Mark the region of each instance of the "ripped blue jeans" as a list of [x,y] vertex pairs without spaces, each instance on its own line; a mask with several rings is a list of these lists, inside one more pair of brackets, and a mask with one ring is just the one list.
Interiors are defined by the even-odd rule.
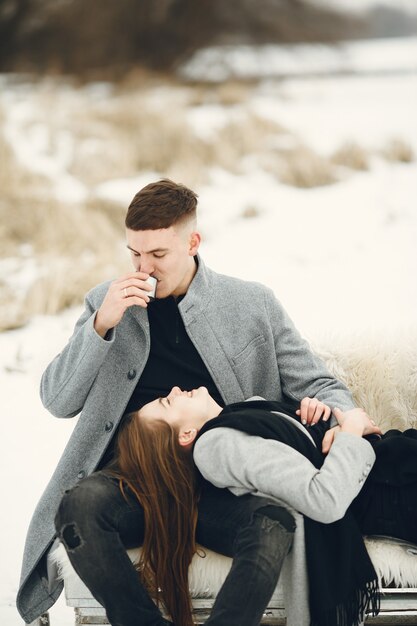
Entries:
[[[55,519],[56,530],[66,549],[74,569],[106,611],[111,626],[160,626],[168,624],[140,582],[138,575],[125,550],[143,543],[144,521],[142,508],[136,499],[128,493],[128,501],[122,496],[116,480],[102,471],[93,474],[65,493]],[[285,509],[265,499],[252,496],[235,497],[228,490],[218,489],[207,483],[204,487],[199,506],[197,541],[203,546],[233,558],[233,565],[217,597],[210,617],[206,624],[210,626],[257,626],[276,586],[284,559],[292,544],[295,523],[291,514]]]

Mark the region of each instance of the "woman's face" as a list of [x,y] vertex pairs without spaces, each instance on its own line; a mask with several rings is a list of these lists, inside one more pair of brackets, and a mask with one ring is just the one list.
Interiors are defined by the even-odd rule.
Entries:
[[177,387],[173,387],[168,395],[157,399],[143,406],[138,413],[140,417],[149,420],[161,419],[171,424],[180,428],[191,423],[196,427],[201,427],[206,420],[214,416],[216,404],[205,387],[200,387],[191,391],[184,391]]

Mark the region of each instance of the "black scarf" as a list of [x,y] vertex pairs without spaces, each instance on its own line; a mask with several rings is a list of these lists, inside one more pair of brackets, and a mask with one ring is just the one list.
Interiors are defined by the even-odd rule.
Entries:
[[[364,544],[362,536],[355,520],[349,510],[342,519],[330,524],[323,524],[304,516],[311,626],[358,626],[366,611],[376,615],[379,610],[379,597],[377,576]],[[233,428],[249,434],[279,441],[295,449],[306,457],[316,468],[320,468],[324,460],[322,453],[300,429],[287,420],[274,415],[271,411],[283,412],[300,422],[295,413],[295,407],[290,403],[284,403],[260,401],[250,401],[227,406],[218,417],[207,422],[201,430],[199,436],[216,427],[224,427]],[[320,441],[329,424],[321,421],[309,430],[312,434],[316,428]]]

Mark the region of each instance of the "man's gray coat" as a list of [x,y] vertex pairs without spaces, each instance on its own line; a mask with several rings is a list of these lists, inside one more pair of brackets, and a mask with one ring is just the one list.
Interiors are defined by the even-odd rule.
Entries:
[[[136,306],[128,309],[120,323],[103,340],[94,330],[94,318],[110,284],[105,282],[86,294],[85,308],[66,347],[47,368],[41,381],[41,395],[44,405],[54,416],[66,418],[81,414],[61,459],[34,513],[27,536],[17,606],[26,623],[30,623],[54,603],[62,590],[62,584],[47,572],[45,557],[55,536],[54,518],[64,491],[95,470],[113,434],[145,366],[150,348],[149,324],[146,310]],[[284,394],[299,401],[306,396],[317,397],[328,405],[346,410],[355,406],[346,387],[331,376],[323,364],[311,351],[270,289],[263,286],[218,274],[207,268],[199,258],[198,270],[179,308],[187,333],[200,354],[225,402],[232,403],[257,395],[273,400],[280,400]]]

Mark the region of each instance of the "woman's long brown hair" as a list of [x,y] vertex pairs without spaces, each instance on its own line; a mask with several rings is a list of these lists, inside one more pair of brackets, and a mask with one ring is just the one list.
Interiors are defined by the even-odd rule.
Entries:
[[145,533],[140,561],[136,566],[142,581],[159,606],[161,600],[175,624],[182,626],[193,626],[192,609],[188,581],[188,569],[196,549],[195,534],[197,519],[197,480],[191,452],[178,444],[178,431],[164,420],[146,421],[136,412],[128,416],[118,435],[116,458],[111,472],[118,477],[121,490],[126,497],[125,488],[127,484],[144,509]]

